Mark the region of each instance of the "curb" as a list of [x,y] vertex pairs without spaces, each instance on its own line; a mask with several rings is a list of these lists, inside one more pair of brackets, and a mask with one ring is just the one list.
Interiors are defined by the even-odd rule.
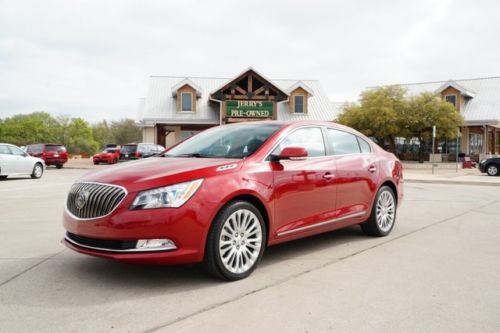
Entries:
[[410,183],[422,183],[435,184],[456,185],[463,185],[484,186],[500,186],[500,183],[496,182],[487,182],[469,181],[465,181],[443,180],[437,180],[417,179],[406,179],[403,181]]

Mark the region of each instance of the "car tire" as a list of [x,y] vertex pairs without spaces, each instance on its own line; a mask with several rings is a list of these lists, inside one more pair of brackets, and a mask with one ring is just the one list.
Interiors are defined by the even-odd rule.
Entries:
[[6,178],[9,176],[5,175],[0,175],[0,180],[8,179]]
[[56,167],[58,169],[62,169],[63,168],[63,164],[57,164]]
[[41,178],[43,174],[43,167],[41,163],[36,163],[34,166],[33,170],[31,174],[31,178],[36,179]]
[[383,237],[389,234],[394,226],[396,219],[397,204],[394,192],[389,186],[382,186],[378,191],[376,195],[369,219],[364,223],[360,225],[364,233],[371,236]]
[[266,229],[264,221],[258,209],[247,201],[233,201],[224,207],[217,215],[212,224],[208,234],[205,250],[205,257],[202,265],[208,273],[218,278],[233,281],[242,279],[247,277],[251,274],[258,264],[263,254],[266,243]]
[[495,164],[488,164],[485,169],[487,174],[490,176],[498,176],[500,173],[499,166]]

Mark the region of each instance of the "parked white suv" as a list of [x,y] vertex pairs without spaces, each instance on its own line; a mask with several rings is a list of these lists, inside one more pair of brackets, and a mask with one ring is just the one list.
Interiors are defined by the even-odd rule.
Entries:
[[43,160],[29,155],[18,147],[14,145],[4,143],[0,143],[0,179],[4,179],[10,176],[19,176],[23,175],[31,176],[31,178],[39,178],[42,176],[45,169],[45,164]]

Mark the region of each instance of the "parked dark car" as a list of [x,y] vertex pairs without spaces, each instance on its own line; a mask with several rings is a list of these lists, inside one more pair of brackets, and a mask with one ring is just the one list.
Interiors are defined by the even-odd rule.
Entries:
[[72,186],[68,194],[64,216],[64,244],[71,249],[84,254],[135,263],[166,264],[202,263],[208,272],[223,279],[236,280],[247,277],[255,269],[266,247],[304,237],[358,224],[367,235],[386,236],[391,232],[396,220],[396,211],[403,198],[403,171],[401,162],[392,154],[385,151],[359,132],[347,127],[328,122],[297,122],[261,121],[220,126],[203,131],[155,157],[98,170],[85,175]]
[[68,159],[68,155],[65,146],[61,144],[31,144],[26,147],[26,151],[29,155],[40,158],[44,160],[47,166],[51,165],[55,165],[57,169],[61,169]]
[[158,154],[165,150],[163,146],[155,144],[149,143],[131,143],[123,146],[120,151],[120,160],[133,160],[150,157]]
[[491,158],[480,161],[479,165],[479,169],[482,173],[486,173],[490,176],[496,176],[500,175],[500,157],[494,157],[496,158]]

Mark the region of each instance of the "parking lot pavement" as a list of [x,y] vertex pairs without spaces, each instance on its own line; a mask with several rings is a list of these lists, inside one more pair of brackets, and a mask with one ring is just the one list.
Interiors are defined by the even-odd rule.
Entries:
[[134,332],[157,331],[164,332],[243,331],[284,331],[303,332],[330,331],[421,331],[450,332],[461,331],[498,332],[500,328],[500,248],[497,243],[500,238],[500,187],[407,183],[405,201],[398,213],[397,223],[391,235],[384,238],[371,238],[363,236],[358,227],[332,232],[267,249],[261,264],[247,280],[230,283],[221,282],[207,277],[194,265],[171,267],[128,265],[85,256],[67,250],[59,243],[64,231],[61,224],[62,209],[66,194],[72,182],[88,170],[49,168],[41,180],[21,179],[0,181],[0,332],[89,332]]

